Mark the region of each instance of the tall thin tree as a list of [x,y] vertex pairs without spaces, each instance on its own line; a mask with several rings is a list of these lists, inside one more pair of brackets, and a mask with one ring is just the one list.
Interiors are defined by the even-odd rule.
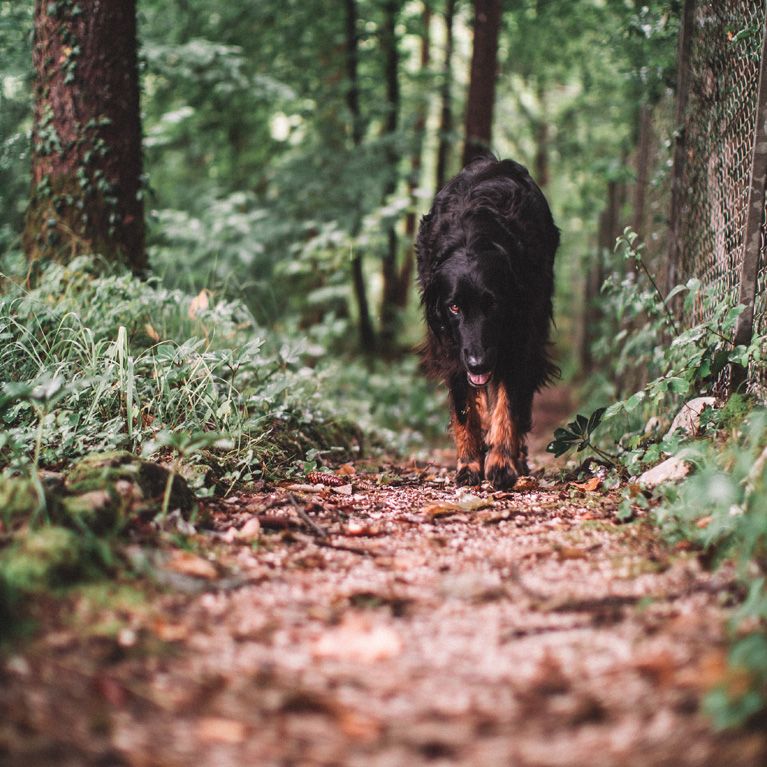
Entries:
[[[362,144],[363,132],[359,96],[359,83],[358,66],[359,50],[357,26],[358,22],[357,0],[346,0],[346,49],[347,83],[346,100],[351,122],[351,137],[354,148],[358,147]],[[362,253],[357,251],[353,254],[351,264],[353,289],[357,305],[360,342],[363,352],[372,353],[375,348],[375,334],[371,320],[364,276]],[[353,227],[355,234],[359,226],[362,213],[357,210]]]
[[474,36],[465,124],[465,142],[462,162],[466,164],[483,151],[489,148],[491,143],[498,58],[498,43],[501,20],[501,0],[474,0]]
[[440,121],[436,165],[436,190],[442,189],[446,180],[449,157],[452,146],[453,116],[452,94],[454,39],[454,22],[456,7],[456,0],[446,0],[444,14],[445,38],[445,47],[440,90]]
[[142,190],[142,166],[135,0],[36,0],[33,57],[36,76],[32,152],[32,187],[23,240],[28,259],[67,261],[78,255],[96,253],[111,260],[123,262],[139,273],[147,267]]
[[[384,188],[384,198],[389,197],[397,190],[399,153],[395,143],[399,124],[400,110],[399,65],[399,44],[396,28],[402,0],[384,0],[384,21],[381,32],[381,47],[384,59],[386,90],[386,116],[384,124],[385,155],[387,179]],[[385,350],[391,350],[396,336],[399,312],[397,299],[398,293],[398,273],[397,269],[398,237],[393,221],[387,228],[387,243],[384,255],[382,272],[383,282],[380,335],[381,345]]]
[[[414,134],[410,173],[408,179],[408,191],[410,199],[410,208],[405,220],[405,236],[407,240],[407,251],[400,269],[396,302],[401,309],[407,305],[410,285],[412,281],[415,256],[414,243],[416,232],[418,198],[416,193],[421,183],[422,167],[422,155],[429,103],[428,95],[424,92],[417,105],[413,128]],[[431,0],[423,0],[423,25],[421,34],[419,63],[421,76],[430,75],[429,70],[431,59],[431,35],[430,31],[432,15]]]

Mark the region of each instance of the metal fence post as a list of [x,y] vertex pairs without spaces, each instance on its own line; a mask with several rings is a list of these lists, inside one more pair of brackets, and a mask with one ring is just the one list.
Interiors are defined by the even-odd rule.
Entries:
[[[765,211],[765,182],[767,178],[767,15],[764,25],[753,145],[749,195],[743,243],[743,257],[739,280],[739,302],[746,307],[739,317],[736,326],[734,340],[736,345],[746,345],[750,343],[753,332],[755,296],[761,245],[761,235]],[[736,391],[746,381],[747,371],[741,366],[733,365],[730,378],[730,392]]]
[[674,148],[671,184],[670,224],[665,289],[670,290],[676,284],[678,269],[682,251],[681,240],[681,212],[685,196],[684,181],[686,158],[685,126],[690,77],[690,72],[692,41],[696,0],[685,0],[683,8],[678,44]]

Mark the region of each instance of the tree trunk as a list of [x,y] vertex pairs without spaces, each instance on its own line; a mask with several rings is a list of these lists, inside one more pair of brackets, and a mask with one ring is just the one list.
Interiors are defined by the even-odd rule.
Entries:
[[439,136],[436,165],[436,188],[438,192],[446,182],[448,158],[452,147],[453,116],[452,105],[452,72],[454,45],[453,29],[456,4],[456,0],[446,0],[444,16],[445,32],[445,51],[440,92],[440,103],[441,101]]
[[536,183],[542,188],[547,186],[549,178],[549,128],[547,110],[546,92],[542,79],[538,78],[536,85],[537,98],[539,107],[539,113],[535,128],[536,140],[536,150],[534,163]]
[[[395,192],[397,183],[398,154],[395,141],[399,121],[400,101],[399,78],[399,54],[396,27],[400,4],[399,0],[386,0],[384,7],[385,16],[381,39],[381,45],[385,61],[387,113],[384,129],[384,138],[387,143],[385,155],[387,167],[388,178],[384,188],[384,197],[387,198]],[[398,239],[393,222],[387,228],[387,247],[382,264],[383,288],[381,307],[381,322],[380,333],[381,345],[384,350],[391,351],[396,337],[399,314],[397,301],[398,287],[397,259]]]
[[634,206],[632,226],[636,232],[646,239],[648,233],[645,231],[646,203],[650,171],[650,161],[652,142],[652,108],[650,104],[644,104],[640,107],[636,157],[636,182],[634,198]]
[[[415,243],[418,200],[416,193],[421,181],[423,143],[427,117],[429,100],[425,95],[418,104],[413,128],[414,132],[414,143],[411,158],[411,170],[408,180],[408,189],[411,207],[405,219],[405,235],[408,241],[408,247],[399,275],[396,302],[401,309],[406,308],[412,278],[415,258]],[[430,63],[430,35],[431,13],[430,1],[423,2],[423,30],[420,43],[420,70],[422,74],[428,71]]]
[[585,293],[585,309],[583,317],[584,325],[581,335],[581,344],[580,355],[582,372],[587,374],[594,369],[594,361],[591,347],[602,318],[602,313],[599,306],[599,296],[605,277],[605,260],[612,254],[616,239],[621,232],[620,213],[624,198],[624,187],[614,180],[610,180],[607,187],[607,203],[599,218],[597,251],[598,257],[589,270],[586,278]]
[[125,264],[138,273],[147,268],[142,190],[141,126],[139,104],[135,0],[36,0],[33,60],[36,73],[34,116],[32,139],[32,188],[23,237],[24,249],[30,261],[47,260],[68,261],[81,254],[95,254]]
[[[356,147],[360,146],[362,139],[362,127],[359,100],[357,15],[357,0],[346,0],[346,38],[347,88],[346,100],[350,115],[352,144]],[[352,284],[358,311],[358,325],[361,347],[364,352],[371,353],[375,350],[375,335],[371,321],[364,277],[362,254],[358,252],[352,257]],[[358,209],[353,226],[353,234],[357,233],[362,213]]]
[[501,19],[501,0],[474,0],[475,15],[473,48],[465,125],[465,141],[463,159],[464,165],[483,152],[490,148],[495,97],[498,41]]

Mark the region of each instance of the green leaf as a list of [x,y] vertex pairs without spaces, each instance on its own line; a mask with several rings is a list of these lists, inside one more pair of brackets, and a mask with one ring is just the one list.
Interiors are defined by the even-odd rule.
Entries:
[[666,379],[668,390],[676,394],[686,394],[689,390],[690,387],[689,382],[682,378],[678,377],[673,377]]
[[634,394],[625,401],[624,408],[627,412],[631,412],[635,410],[643,401],[646,397],[646,391],[639,391]]

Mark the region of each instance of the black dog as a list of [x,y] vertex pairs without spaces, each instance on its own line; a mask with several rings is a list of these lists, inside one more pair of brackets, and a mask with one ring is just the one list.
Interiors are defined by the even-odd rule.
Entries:
[[523,166],[510,160],[499,161],[491,156],[482,156],[467,166],[437,194],[432,209],[421,222],[417,243],[419,279],[429,334],[422,350],[427,370],[448,384],[451,402],[451,418],[458,456],[457,485],[478,485],[484,476],[497,488],[512,488],[519,474],[527,474],[525,435],[530,431],[533,394],[559,373],[548,354],[548,339],[552,314],[553,264],[560,237],[544,195]]

